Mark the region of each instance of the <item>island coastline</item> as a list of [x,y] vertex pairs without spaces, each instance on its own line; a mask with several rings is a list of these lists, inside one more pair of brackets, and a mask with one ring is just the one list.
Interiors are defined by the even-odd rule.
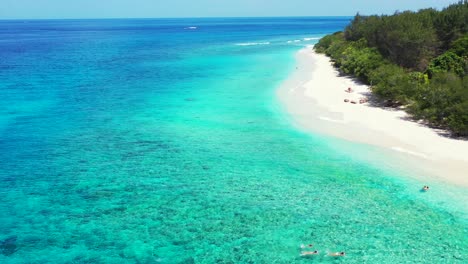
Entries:
[[[351,141],[382,147],[392,151],[413,166],[420,169],[425,175],[419,178],[436,179],[463,186],[468,186],[468,180],[465,174],[468,170],[468,141],[444,136],[442,132],[410,120],[408,114],[401,109],[385,108],[372,103],[375,99],[368,86],[360,83],[351,77],[343,76],[335,69],[327,56],[315,52],[311,45],[296,52],[296,69],[276,92],[285,109],[289,113],[294,124],[305,131],[327,135]],[[369,102],[359,103],[365,97]],[[353,92],[347,92],[348,86]]]

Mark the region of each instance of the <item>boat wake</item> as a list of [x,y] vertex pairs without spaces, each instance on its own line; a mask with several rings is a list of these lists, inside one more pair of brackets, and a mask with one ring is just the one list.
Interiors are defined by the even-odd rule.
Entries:
[[263,45],[268,45],[271,43],[269,42],[248,42],[246,43],[238,43],[234,45],[239,46],[248,46]]

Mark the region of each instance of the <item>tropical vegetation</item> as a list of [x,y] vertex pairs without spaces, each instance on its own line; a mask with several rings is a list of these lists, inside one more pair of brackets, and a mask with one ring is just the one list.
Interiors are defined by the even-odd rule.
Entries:
[[417,12],[406,11],[396,13],[392,15],[382,15],[362,16],[358,13],[344,31],[325,36],[315,47],[316,51],[330,56],[335,64],[343,73],[351,75],[370,85],[372,91],[380,101],[391,107],[401,107],[406,109],[414,119],[423,121],[432,126],[448,129],[455,136],[468,137],[468,0],[464,0],[449,6],[440,11],[433,9],[424,9]]

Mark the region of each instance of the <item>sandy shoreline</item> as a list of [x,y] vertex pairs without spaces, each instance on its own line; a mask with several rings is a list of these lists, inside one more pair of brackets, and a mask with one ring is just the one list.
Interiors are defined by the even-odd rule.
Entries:
[[[423,173],[454,184],[468,186],[468,141],[452,139],[442,136],[435,130],[411,121],[406,120],[407,115],[403,110],[385,109],[373,106],[369,103],[359,104],[359,99],[365,97],[372,99],[368,86],[357,83],[351,78],[339,76],[338,72],[331,64],[329,58],[324,55],[315,53],[311,46],[301,50],[296,54],[297,66],[295,72],[283,84],[278,90],[279,98],[297,126],[307,131],[329,135],[352,141],[383,147],[396,153],[403,158],[405,162],[410,163],[421,169]],[[345,103],[344,99],[355,100],[358,104]],[[355,92],[349,93],[344,91],[350,86]]]

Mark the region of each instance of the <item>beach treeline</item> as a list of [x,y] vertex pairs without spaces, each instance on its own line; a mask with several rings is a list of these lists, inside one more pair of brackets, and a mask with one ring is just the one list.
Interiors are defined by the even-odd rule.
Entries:
[[405,108],[414,119],[426,122],[431,126],[443,128],[450,130],[454,136],[468,137],[468,1],[464,0],[449,6],[440,11],[433,9],[424,9],[417,12],[397,12],[392,15],[384,15],[362,16],[357,14],[344,31],[325,36],[315,47],[316,51],[330,56],[335,64],[343,73],[352,75],[371,86],[372,91],[382,103],[388,106]]

